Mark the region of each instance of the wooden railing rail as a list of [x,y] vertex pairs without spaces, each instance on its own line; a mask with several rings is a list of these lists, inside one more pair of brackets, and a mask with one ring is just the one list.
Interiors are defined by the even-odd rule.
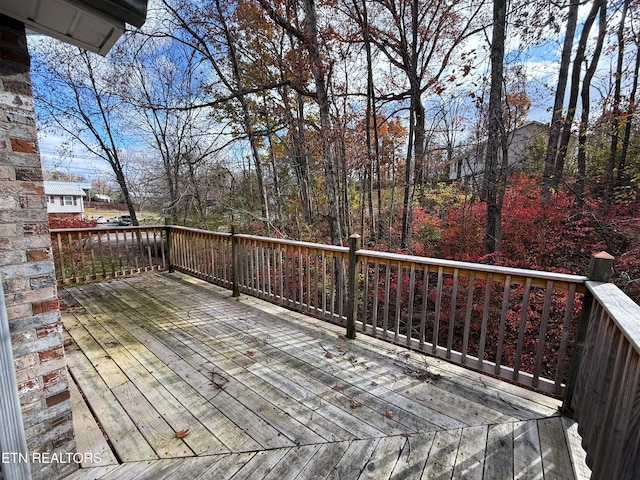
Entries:
[[168,254],[170,266],[170,271],[174,269],[226,288],[232,289],[232,233],[207,231],[192,228],[171,226],[167,227],[169,242]]
[[238,245],[239,291],[305,313],[321,318],[336,324],[345,325],[347,309],[347,295],[345,281],[349,257],[349,249],[344,247],[247,235],[235,235]]
[[592,479],[636,479],[640,470],[640,307],[613,284],[594,281],[586,282],[588,290],[585,307],[586,327],[583,353],[576,358],[577,365],[575,381],[565,400],[564,412],[572,415],[578,423],[578,430],[582,437],[582,444],[587,454],[587,463],[592,470]]
[[586,277],[387,253],[360,249],[357,254],[362,269],[359,306],[358,329],[363,333],[425,352],[489,374],[552,394],[561,396],[564,392],[575,331]]
[[143,272],[165,270],[168,266],[165,251],[166,234],[164,226],[131,226],[129,227],[108,227],[77,229],[55,229],[50,231],[57,281],[59,285],[74,284],[125,276]]

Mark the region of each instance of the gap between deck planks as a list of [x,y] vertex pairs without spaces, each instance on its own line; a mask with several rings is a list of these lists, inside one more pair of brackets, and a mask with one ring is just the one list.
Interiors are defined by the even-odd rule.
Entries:
[[[291,478],[303,474],[327,476],[334,471],[349,478],[419,478],[425,474],[446,478],[492,478],[490,473],[510,470],[516,479],[519,472],[533,478],[542,471],[549,475],[579,471],[578,478],[588,478],[580,464],[581,452],[575,453],[575,433],[565,433],[571,426],[556,414],[557,401],[451,365],[385,343],[364,337],[350,343],[338,337],[341,329],[244,296],[240,302],[228,299],[228,292],[183,275],[149,275],[128,280],[74,288],[67,291],[87,312],[72,311],[64,315],[65,326],[78,345],[68,350],[70,369],[81,388],[97,389],[120,406],[98,413],[105,403],[87,395],[113,445],[123,449],[112,423],[115,411],[135,418],[127,424],[136,439],[146,442],[153,454],[144,463],[124,464],[106,472],[104,478],[119,478],[129,469],[141,469],[135,478],[165,478],[190,465],[208,468],[201,478],[244,478],[251,470],[253,478]],[[425,366],[442,377],[428,385],[407,376],[402,366]],[[172,437],[184,417],[197,426],[181,443]],[[245,427],[242,411],[260,424],[251,431]],[[218,446],[207,451],[196,446],[206,437]],[[350,408],[351,398],[366,405]],[[215,372],[223,388],[213,386]],[[384,409],[393,410],[392,418],[384,417]],[[80,470],[78,478],[94,469]],[[225,437],[225,426],[234,431]],[[323,455],[301,455],[312,451]],[[164,455],[168,460],[153,460]]]

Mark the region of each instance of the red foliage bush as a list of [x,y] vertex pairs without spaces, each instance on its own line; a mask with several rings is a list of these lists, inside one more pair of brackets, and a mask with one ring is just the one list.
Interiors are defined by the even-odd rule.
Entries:
[[96,226],[98,222],[90,220],[86,220],[75,217],[69,217],[65,218],[49,218],[49,229],[66,229],[87,228],[91,228]]
[[592,250],[599,240],[590,218],[582,212],[571,195],[565,192],[559,192],[543,205],[540,201],[540,189],[535,179],[522,175],[514,175],[505,194],[502,212],[502,242],[500,251],[489,256],[484,255],[483,244],[486,203],[477,202],[467,207],[466,211],[454,210],[449,211],[443,223],[445,227],[441,235],[440,252],[446,258],[470,261],[477,261],[515,267],[539,269],[570,273],[584,273]]

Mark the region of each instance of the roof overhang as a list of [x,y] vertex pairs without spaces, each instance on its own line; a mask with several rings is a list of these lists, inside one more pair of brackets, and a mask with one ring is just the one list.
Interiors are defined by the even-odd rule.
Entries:
[[147,0],[0,0],[0,13],[23,22],[28,29],[56,38],[63,41],[103,55],[107,53],[124,31],[126,22],[140,28],[146,19]]

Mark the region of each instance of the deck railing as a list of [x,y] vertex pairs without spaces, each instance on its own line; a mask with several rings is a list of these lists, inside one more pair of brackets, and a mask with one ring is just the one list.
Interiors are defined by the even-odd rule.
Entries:
[[[630,479],[637,478],[640,471],[640,307],[613,284],[589,280],[578,340],[582,354],[577,357],[575,371],[565,401],[565,411],[577,420],[584,448],[587,453],[587,464],[592,468],[592,478]],[[592,262],[592,267],[598,263],[605,264],[598,275],[589,275],[606,281],[613,259],[605,256]]]
[[51,240],[58,284],[74,284],[125,276],[150,271],[166,270],[168,266],[165,251],[166,234],[163,226],[132,227],[105,227],[90,229],[65,229],[51,230]]
[[565,399],[563,410],[577,419],[593,478],[631,478],[640,468],[640,307],[612,284],[604,283],[612,265],[596,258],[588,277],[385,253],[361,249],[357,237],[350,238],[350,247],[344,247],[176,227],[142,227],[59,230],[51,231],[58,281],[62,284],[98,280],[153,270],[175,269],[233,290],[235,296],[242,292],[347,327],[347,336],[355,336],[356,331],[411,348]]

